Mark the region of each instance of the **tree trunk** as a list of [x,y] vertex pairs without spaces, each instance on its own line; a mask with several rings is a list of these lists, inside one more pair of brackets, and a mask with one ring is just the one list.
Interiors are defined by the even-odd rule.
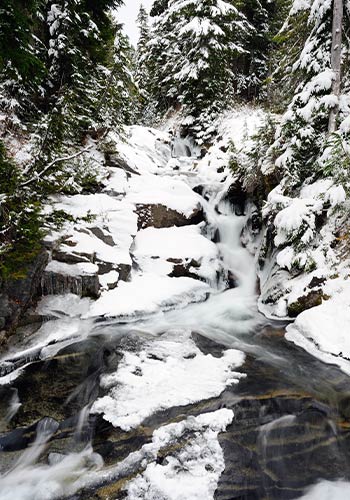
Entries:
[[331,109],[329,119],[328,131],[330,134],[336,131],[336,122],[339,111],[339,101],[341,82],[341,63],[342,41],[343,8],[343,0],[333,0],[333,12],[332,35],[331,60],[331,67],[335,75],[332,87],[332,92],[338,99],[336,104]]

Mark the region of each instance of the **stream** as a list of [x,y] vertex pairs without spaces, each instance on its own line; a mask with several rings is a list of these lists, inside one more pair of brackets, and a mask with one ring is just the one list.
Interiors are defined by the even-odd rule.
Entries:
[[[88,302],[71,294],[56,297],[38,332],[18,340],[30,330],[24,326],[0,361],[0,500],[98,499],[211,500],[285,500],[302,498],[309,487],[322,481],[314,495],[306,498],[321,500],[348,498],[350,475],[350,389],[348,377],[336,367],[323,363],[284,339],[284,324],[267,320],[257,310],[258,291],[254,257],[241,245],[241,234],[247,218],[226,198],[227,184],[204,187],[201,193],[206,222],[201,232],[217,245],[224,273],[210,283],[212,291],[204,301],[157,312],[147,316],[129,319],[83,317]],[[119,369],[126,370],[125,352],[140,380],[140,388],[126,385],[130,419],[119,416],[121,400]],[[188,145],[177,141],[172,152],[186,168],[193,162]],[[326,481],[337,481],[335,495]]]

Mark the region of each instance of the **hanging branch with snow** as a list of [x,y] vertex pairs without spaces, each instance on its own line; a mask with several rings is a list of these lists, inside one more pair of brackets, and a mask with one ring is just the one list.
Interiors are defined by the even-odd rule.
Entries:
[[87,147],[71,155],[66,156],[59,158],[57,158],[45,166],[41,171],[34,174],[31,178],[24,182],[20,184],[20,187],[25,187],[37,180],[41,179],[44,174],[49,171],[52,167],[58,163],[60,163],[68,161],[78,157],[90,150],[93,146],[92,144]]
[[336,129],[336,123],[339,110],[339,101],[341,86],[341,67],[342,45],[343,17],[343,0],[334,0],[333,7],[332,39],[331,56],[331,66],[334,73],[334,78],[332,88],[332,92],[336,97],[336,101],[330,112],[328,131],[330,133],[334,133]]

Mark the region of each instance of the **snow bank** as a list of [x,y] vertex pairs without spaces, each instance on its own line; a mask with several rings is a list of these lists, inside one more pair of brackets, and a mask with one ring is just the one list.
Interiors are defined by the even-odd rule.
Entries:
[[170,139],[168,134],[155,129],[138,126],[125,127],[126,140],[121,139],[117,134],[111,132],[108,137],[111,140],[116,143],[116,149],[120,158],[125,161],[128,166],[138,173],[156,173],[159,168],[165,167],[171,156]]
[[177,406],[182,406],[220,395],[223,390],[229,385],[238,383],[243,375],[232,370],[243,364],[245,357],[243,353],[232,349],[225,351],[221,358],[215,358],[210,354],[204,355],[190,337],[190,331],[173,330],[158,339],[146,344],[140,352],[125,352],[117,372],[102,377],[101,384],[104,389],[108,390],[108,394],[95,402],[92,408],[93,413],[102,413],[104,419],[125,430],[129,430],[138,426],[148,417],[158,411]]
[[331,297],[320,305],[307,310],[301,313],[297,318],[295,322],[287,327],[286,338],[303,348],[322,361],[338,365],[346,373],[350,375],[350,281],[345,281],[342,277],[334,280],[330,280],[324,288],[325,293],[329,293]]
[[149,273],[139,276],[135,276],[131,282],[124,282],[120,281],[116,289],[104,292],[100,298],[92,305],[86,317],[102,316],[113,317],[120,317],[150,314],[158,311],[161,309],[167,309],[177,306],[181,307],[193,302],[201,301],[205,299],[210,290],[209,285],[187,277],[174,278]]
[[158,229],[152,228],[148,228],[140,231],[135,238],[133,254],[138,264],[144,270],[154,270],[158,273],[163,274],[170,274],[173,269],[173,264],[167,262],[167,259],[174,259],[179,260],[186,264],[194,261],[200,265],[200,267],[191,267],[189,271],[211,281],[215,279],[216,273],[220,265],[218,258],[218,250],[215,244],[201,234],[200,226],[186,226],[184,227],[175,227]]
[[69,264],[61,262],[54,260],[50,261],[45,270],[46,271],[64,275],[73,276],[93,275],[98,273],[98,265],[88,262],[73,264]]
[[127,197],[128,201],[135,204],[161,204],[188,217],[192,215],[195,210],[201,207],[201,199],[199,195],[194,192],[184,181],[167,176],[162,177],[154,175],[146,175],[142,176],[135,176],[131,178],[129,182],[130,188]]

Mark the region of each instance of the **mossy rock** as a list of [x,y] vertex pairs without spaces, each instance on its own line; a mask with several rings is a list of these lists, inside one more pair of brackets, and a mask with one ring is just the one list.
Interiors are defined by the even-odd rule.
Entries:
[[302,312],[313,307],[321,305],[323,300],[327,300],[328,297],[320,290],[315,290],[317,291],[312,291],[306,295],[302,296],[296,301],[288,305],[288,315],[291,317],[296,317]]

